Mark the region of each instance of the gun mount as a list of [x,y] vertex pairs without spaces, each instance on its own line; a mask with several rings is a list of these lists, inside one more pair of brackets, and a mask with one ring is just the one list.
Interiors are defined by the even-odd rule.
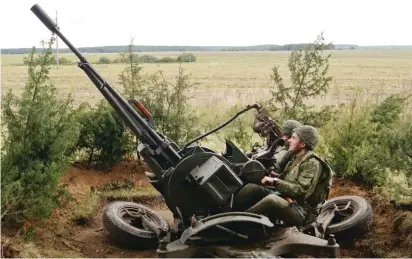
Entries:
[[[276,225],[263,215],[232,211],[233,195],[248,182],[253,182],[249,176],[259,180],[268,174],[268,168],[258,160],[248,157],[231,140],[226,140],[226,152],[220,155],[208,148],[192,144],[223,127],[245,112],[254,109],[258,111],[257,121],[261,124],[253,129],[269,139],[265,155],[271,154],[280,143],[282,133],[279,126],[259,104],[248,105],[220,126],[194,139],[181,148],[174,142],[156,131],[151,119],[151,113],[137,100],[126,100],[97,72],[83,55],[73,46],[39,5],[35,4],[31,10],[49,30],[58,36],[79,59],[78,65],[85,73],[109,103],[117,112],[141,142],[137,150],[151,169],[152,173],[146,173],[151,183],[162,195],[169,209],[173,212],[176,228],[171,232],[167,223],[160,225],[163,221],[149,209],[139,204],[115,202],[105,208],[104,218],[110,228],[116,228],[116,234],[123,233],[133,243],[136,237],[150,239],[158,238],[158,255],[162,257],[184,257],[195,256],[201,253],[208,255],[219,254],[223,257],[236,256],[215,245],[216,240],[230,242],[235,238],[252,241],[256,233],[267,235],[268,227],[277,233],[271,238],[275,242],[270,250],[261,250],[257,253],[252,252],[252,256],[273,256],[296,251],[318,255],[323,253],[331,257],[339,256],[339,246],[331,235],[327,241],[327,228],[337,214],[344,210],[350,210],[358,216],[357,220],[365,222],[363,215],[369,216],[371,210],[358,198],[347,197],[328,203],[323,214],[312,223],[299,229]],[[121,217],[126,214],[131,217],[140,218],[145,229],[140,237],[137,226],[128,225]],[[358,207],[367,209],[361,213],[355,213]],[[244,233],[246,226],[251,226],[251,232]],[[146,117],[139,114],[136,108]],[[354,208],[351,204],[358,204]]]

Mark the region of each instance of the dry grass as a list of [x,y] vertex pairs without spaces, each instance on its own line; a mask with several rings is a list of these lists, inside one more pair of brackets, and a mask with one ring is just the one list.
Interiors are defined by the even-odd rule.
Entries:
[[101,205],[101,198],[99,194],[90,192],[86,197],[86,198],[82,200],[75,206],[74,207],[72,219],[73,220],[80,223],[81,224],[87,224],[87,223],[97,212],[100,209]]
[[[254,102],[259,99],[267,99],[270,95],[271,82],[270,77],[271,68],[276,65],[280,65],[280,71],[287,85],[289,83],[287,63],[290,52],[284,51],[277,52],[193,52],[197,58],[197,63],[184,64],[185,71],[191,74],[194,81],[199,83],[199,87],[191,93],[191,104],[201,106],[210,106],[220,102],[225,107],[239,102],[246,103]],[[365,51],[355,50],[353,51],[334,51],[330,63],[330,71],[329,75],[333,77],[330,93],[320,101],[328,104],[346,101],[353,91],[353,87],[360,86],[365,90],[365,96],[372,99],[379,98],[382,93],[399,92],[412,88],[412,50],[371,50]],[[101,99],[101,95],[81,69],[74,65],[60,66],[58,71],[55,66],[51,71],[51,78],[62,94],[74,93],[77,103],[86,101],[92,104]],[[17,94],[21,93],[27,78],[27,67],[14,65],[22,62],[23,55],[2,55],[2,93],[11,88]],[[118,75],[124,68],[125,64],[112,64],[108,65],[93,65],[112,86],[118,87]],[[178,72],[178,64],[144,64],[144,71],[150,74],[160,69],[164,71],[165,77],[170,80],[174,80]],[[112,58],[118,57],[116,53],[86,54],[90,61],[95,61],[102,56]],[[153,55],[159,57],[169,56],[174,57],[180,54],[179,52],[158,52],[154,53],[138,53]],[[74,62],[77,58],[72,54],[63,54]],[[320,103],[317,99],[313,103]]]

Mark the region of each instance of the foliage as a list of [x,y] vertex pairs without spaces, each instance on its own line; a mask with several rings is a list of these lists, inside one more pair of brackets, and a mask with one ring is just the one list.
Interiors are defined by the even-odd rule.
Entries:
[[139,57],[139,61],[142,63],[156,63],[158,62],[158,58],[155,57],[150,55],[143,55]]
[[147,85],[147,78],[143,74],[143,68],[140,61],[139,57],[135,54],[134,51],[133,38],[130,43],[124,52],[120,53],[121,61],[122,63],[126,63],[126,66],[118,76],[119,82],[122,86],[124,90],[124,93],[128,99],[135,99],[139,97],[141,93],[143,88]]
[[[272,45],[239,46],[170,46],[165,46],[143,45],[135,46],[133,51],[140,52],[160,52],[183,51],[279,51],[292,50],[308,44],[303,43],[303,44]],[[77,49],[83,53],[115,53],[123,51],[125,46],[98,46],[94,47],[81,47]],[[30,52],[30,49],[24,48],[12,48],[8,49],[3,49],[2,52],[4,54],[26,54]],[[346,49],[351,47],[356,49],[357,45],[339,45],[335,46],[331,44],[328,45],[328,49]],[[410,46],[392,46],[389,48],[395,49],[410,48]],[[62,53],[70,53],[70,50],[66,48],[58,50]],[[369,48],[369,49],[373,49],[377,49],[376,45]],[[367,47],[363,46],[362,49],[368,49]],[[382,49],[388,49],[383,47]]]
[[[253,115],[250,111],[241,115],[234,120],[227,126],[224,128],[223,132],[224,138],[225,138],[233,142],[240,148],[244,150],[244,152],[250,151],[252,147],[252,137],[254,133],[252,129],[253,121]],[[228,114],[232,117],[240,110],[244,108],[244,106],[238,104],[232,106],[229,110]]]
[[111,62],[112,61],[108,58],[104,56],[102,57],[100,57],[98,63],[101,64],[110,64]]
[[275,88],[272,91],[272,98],[270,101],[270,109],[278,113],[278,117],[282,120],[293,119],[297,120],[303,123],[319,127],[331,119],[334,113],[330,106],[323,106],[320,111],[315,111],[314,106],[305,104],[308,99],[315,98],[327,93],[332,78],[327,75],[329,67],[329,62],[330,54],[325,57],[321,53],[329,47],[324,42],[322,33],[313,44],[304,45],[304,49],[294,50],[289,58],[289,70],[291,74],[291,80],[292,84],[289,86],[284,86],[283,79],[280,75],[279,67],[275,66],[272,68],[271,79],[274,83]]
[[106,100],[102,100],[94,107],[84,104],[79,107],[77,113],[77,118],[81,125],[81,133],[77,143],[77,150],[86,152],[89,168],[93,162],[98,162],[104,165],[106,168],[110,168],[123,159],[126,154],[130,153],[134,148],[131,146],[132,140],[125,124],[121,118],[109,104]]
[[412,145],[410,138],[412,127],[411,118],[404,120],[401,115],[405,111],[407,98],[396,95],[391,95],[378,105],[358,105],[358,98],[354,98],[350,105],[341,107],[341,110],[337,119],[331,121],[320,130],[323,137],[323,141],[319,151],[328,157],[331,164],[338,175],[352,178],[371,185],[387,185],[393,175],[397,172],[405,173],[410,175],[410,170],[412,169],[410,149]]
[[176,62],[176,59],[169,57],[165,57],[161,59],[157,62],[162,63],[172,63]]
[[[59,65],[68,65],[72,64],[72,61],[65,57],[60,57],[59,60]],[[55,61],[54,63],[56,63]]]
[[197,127],[198,118],[191,112],[188,106],[186,93],[197,84],[189,82],[190,75],[185,74],[183,69],[180,65],[175,83],[168,82],[164,77],[163,72],[159,71],[150,76],[150,82],[142,95],[141,99],[144,104],[152,114],[156,130],[175,142],[179,145],[195,137],[199,133]]
[[54,60],[52,53],[52,45],[54,40],[53,38],[47,43],[48,47],[44,53],[35,54],[37,49],[33,48],[31,54],[25,59],[28,66],[28,78],[22,95],[19,99],[10,91],[2,97],[2,137],[4,141],[2,148],[1,185],[1,201],[2,219],[42,218],[50,216],[53,208],[59,205],[59,198],[55,196],[59,190],[58,184],[60,177],[69,166],[71,158],[79,132],[79,126],[75,119],[75,115],[72,109],[72,101],[70,97],[65,101],[58,101],[56,88],[49,80],[49,73]]
[[113,180],[104,185],[101,189],[103,191],[110,191],[122,189],[126,189],[129,190],[133,188],[134,186],[133,182],[129,180],[122,180],[124,181],[118,180]]
[[133,59],[134,55],[133,50],[133,39],[126,51],[121,54],[123,60],[127,61],[126,67],[119,76],[120,82],[123,86],[125,95],[130,99],[138,99],[151,113],[154,121],[156,130],[160,133],[166,136],[180,145],[185,141],[192,138],[198,133],[195,127],[197,121],[197,117],[191,114],[188,107],[186,93],[196,85],[189,82],[189,75],[184,74],[184,70],[180,65],[175,84],[166,81],[161,70],[151,75],[144,75],[140,64],[140,60]]
[[178,56],[179,57],[175,60],[178,62],[196,62],[196,57],[191,53],[183,53],[182,55]]

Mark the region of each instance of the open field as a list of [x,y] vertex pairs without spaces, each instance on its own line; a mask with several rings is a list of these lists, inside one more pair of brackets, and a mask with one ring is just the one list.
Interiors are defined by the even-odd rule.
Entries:
[[[197,89],[191,93],[191,103],[200,106],[218,105],[223,107],[240,102],[247,103],[269,99],[271,86],[270,75],[272,66],[279,65],[286,84],[289,84],[287,63],[290,52],[286,51],[277,51],[275,52],[193,52],[197,59],[196,63],[182,64],[186,71],[192,75],[193,82],[199,83]],[[347,51],[333,51],[330,63],[329,75],[333,77],[329,94],[320,102],[332,104],[346,101],[355,87],[360,87],[365,90],[365,97],[374,101],[389,93],[411,90],[412,86],[412,50],[349,50]],[[56,86],[64,92],[75,93],[76,103],[85,102],[94,103],[103,98],[81,69],[74,65],[61,65],[59,69],[52,67],[51,78]],[[2,65],[1,89],[3,95],[9,88],[18,95],[26,82],[27,74],[27,67],[22,65],[23,57],[28,55],[1,55]],[[104,65],[96,64],[94,66],[112,86],[118,87],[118,75],[124,68],[125,64],[114,64]],[[158,70],[163,70],[167,79],[173,80],[178,72],[178,64],[143,64],[145,73],[151,74]],[[92,62],[96,62],[100,57],[105,56],[111,59],[118,57],[117,53],[103,53],[95,54],[87,53],[86,57]],[[165,56],[177,57],[181,52],[165,52],[145,53],[141,52],[140,55],[149,54],[160,58]],[[60,54],[73,61],[77,61],[73,54]],[[318,99],[313,102],[319,103]]]

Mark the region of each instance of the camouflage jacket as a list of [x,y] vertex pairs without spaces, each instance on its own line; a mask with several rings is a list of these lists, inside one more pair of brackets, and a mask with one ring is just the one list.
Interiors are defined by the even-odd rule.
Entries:
[[284,169],[280,171],[281,175],[277,183],[277,190],[285,196],[295,199],[299,204],[303,204],[314,192],[318,184],[318,182],[322,173],[322,166],[320,162],[314,157],[306,158],[314,154],[312,151],[309,151],[301,157],[296,157],[294,156],[290,159],[287,158],[291,156],[282,153],[282,158],[276,163],[284,164],[286,159],[288,160]]
[[282,170],[283,172],[282,168],[284,168],[289,159],[290,154],[286,147],[284,146],[282,146],[277,149],[274,155],[275,160],[275,164],[274,165],[276,173],[281,174]]

